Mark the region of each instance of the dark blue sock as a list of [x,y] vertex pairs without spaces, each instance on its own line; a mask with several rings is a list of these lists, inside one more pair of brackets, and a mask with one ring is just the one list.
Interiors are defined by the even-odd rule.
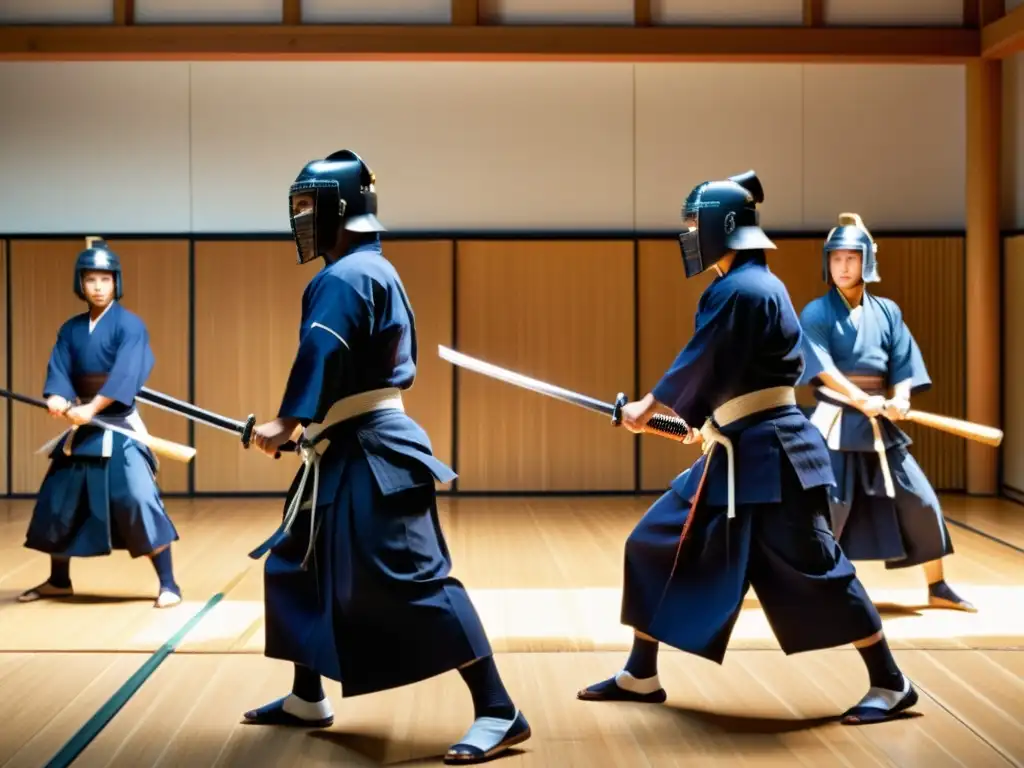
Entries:
[[650,678],[657,674],[658,642],[644,639],[634,634],[633,647],[625,665],[625,670],[638,679]]
[[516,715],[516,709],[504,686],[492,655],[477,661],[468,666],[459,669],[460,674],[469,688],[474,703],[475,717],[493,717],[510,721]]
[[320,675],[309,668],[295,663],[292,693],[296,696],[308,702],[318,702],[325,698]]
[[883,636],[879,641],[869,646],[857,648],[867,668],[871,686],[897,691],[901,690],[903,685],[903,677],[887,643],[887,639]]
[[956,603],[961,602],[961,599],[944,580],[929,584],[929,594],[932,596],[942,598]]
[[173,572],[171,552],[170,547],[167,547],[158,554],[151,557],[152,562],[159,579],[161,590],[166,590],[174,592],[180,596],[180,590],[174,579]]
[[66,558],[59,558],[51,557],[51,573],[48,581],[52,586],[62,588],[71,588],[71,583],[69,574],[70,560]]

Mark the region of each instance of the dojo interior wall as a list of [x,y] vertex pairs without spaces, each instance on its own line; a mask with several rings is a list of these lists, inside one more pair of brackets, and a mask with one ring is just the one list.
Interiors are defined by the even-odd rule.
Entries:
[[[404,238],[386,245],[402,272],[418,313],[421,370],[408,407],[428,430],[438,454],[458,468],[460,491],[658,490],[693,457],[693,449],[610,430],[601,418],[468,374],[457,374],[434,354],[438,342],[605,399],[646,391],[689,334],[702,281],[683,281],[673,232],[683,192],[704,178],[756,167],[768,191],[762,222],[781,239],[771,267],[785,278],[798,309],[821,292],[819,243],[841,209],[858,211],[880,238],[884,294],[899,300],[922,345],[936,386],[916,404],[948,416],[964,416],[964,68],[959,66],[676,64],[470,64],[185,62],[0,63],[0,137],[18,152],[0,153],[0,236],[9,236],[10,314],[10,385],[37,395],[57,326],[78,307],[70,291],[70,267],[86,233],[106,236],[127,261],[129,306],[146,317],[158,359],[150,386],[236,416],[273,416],[294,349],[301,289],[314,267],[294,266],[283,191],[303,162],[344,145],[358,148],[377,172],[383,219]],[[162,485],[169,492],[281,491],[295,466],[240,451],[231,436],[197,426],[194,469],[163,461]],[[33,453],[58,427],[44,415],[16,405],[11,425],[8,491],[34,493],[47,463]],[[830,23],[959,23],[946,1],[832,3]],[[964,441],[912,427],[917,457],[940,489],[964,486]],[[1013,196],[1004,195],[1004,227],[1024,227],[1021,158],[1019,79],[1008,78],[1004,161],[1011,163]],[[735,21],[783,23],[801,2],[716,4]],[[180,419],[143,407],[154,433],[187,441],[192,431]],[[506,22],[547,9],[572,16],[566,3],[535,4],[504,5]],[[654,8],[685,23],[683,3],[663,2]],[[156,22],[159,2],[135,4]],[[1017,455],[1008,412],[1006,455]],[[328,0],[306,5],[328,14]]]
[[[695,454],[696,449],[611,428],[604,418],[452,367],[435,355],[441,343],[494,363],[610,401],[621,391],[633,396],[648,391],[691,332],[697,299],[708,278],[685,281],[674,240],[625,238],[546,240],[387,240],[386,253],[400,269],[417,313],[420,373],[407,401],[409,412],[428,429],[437,454],[460,472],[457,491],[660,491]],[[254,411],[262,421],[274,417],[294,352],[301,291],[316,265],[295,266],[291,244],[283,240],[155,240],[113,238],[110,245],[123,257],[127,277],[125,305],[147,319],[157,363],[149,386],[214,410],[240,418]],[[923,349],[936,387],[914,401],[920,409],[964,417],[964,242],[962,237],[879,237],[884,280],[878,292],[898,300]],[[13,389],[39,395],[52,342],[61,321],[80,308],[70,289],[72,265],[82,243],[76,239],[12,239],[10,245]],[[282,491],[291,479],[296,465],[242,450],[231,435],[196,426],[194,476],[183,465],[164,460],[161,481],[166,492],[233,493]],[[46,468],[45,458],[32,453],[60,429],[45,413],[16,403],[12,420],[11,492],[33,494]],[[781,237],[769,263],[788,287],[797,309],[820,294],[820,239]],[[917,457],[938,488],[959,490],[964,484],[964,441],[910,425]],[[190,441],[185,421],[143,405],[143,415],[153,433],[182,442]]]
[[[1024,400],[1018,396],[1024,376],[1024,303],[1020,300],[1024,293],[1024,174],[1024,53],[1003,60],[1003,126],[1002,223],[1004,230],[1014,233],[1004,239],[1003,258],[1003,375],[1004,379],[1003,416],[1005,437],[1003,446],[1002,483],[1004,492],[1024,502]],[[1022,0],[1009,0],[1006,6],[1019,5]]]
[[[9,383],[8,378],[9,369],[8,364],[8,310],[7,303],[8,299],[7,280],[8,275],[7,246],[6,241],[0,241],[0,311],[0,356],[0,369],[5,377],[5,383]],[[10,455],[8,440],[8,413],[11,407],[6,404],[0,404],[0,444],[4,449],[6,454]],[[10,459],[0,462],[0,488],[5,492],[9,492],[8,470]]]
[[962,230],[965,226],[965,68],[960,65],[911,65],[668,63],[136,62],[0,62],[0,136],[12,151],[0,153],[0,233],[146,234],[279,233],[288,231],[286,189],[303,163],[345,146],[357,149],[376,171],[383,218],[393,230],[462,234],[478,232],[668,232],[675,228],[684,192],[705,179],[756,168],[767,190],[762,223],[773,230],[825,233],[842,210],[858,211],[873,230]]
[[1002,473],[1003,492],[1024,503],[1024,401],[1021,397],[1021,383],[1024,379],[1024,270],[1024,233],[1004,239],[1004,315],[1003,360],[1004,390],[1003,405],[1004,435]]
[[1024,52],[1003,60],[1002,76],[1003,82],[1003,115],[1001,221],[1002,229],[1010,232],[1024,230]]

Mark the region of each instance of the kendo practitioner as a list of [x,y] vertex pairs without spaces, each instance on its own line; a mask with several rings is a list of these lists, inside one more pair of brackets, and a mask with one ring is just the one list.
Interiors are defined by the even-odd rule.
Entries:
[[830,447],[836,484],[830,495],[832,528],[850,560],[884,560],[888,570],[923,565],[930,605],[977,612],[974,606],[959,596],[945,581],[942,559],[954,551],[937,495],[908,449],[913,440],[895,424],[909,412],[911,395],[930,390],[931,382],[920,350],[895,301],[867,292],[866,285],[880,281],[876,244],[858,214],[844,213],[825,239],[821,274],[829,290],[825,295],[809,303],[801,314],[807,363],[801,383],[811,382],[836,392],[850,402],[838,403],[819,390],[812,420]]
[[289,375],[277,419],[255,428],[253,444],[272,455],[301,428],[303,465],[290,488],[282,526],[253,556],[269,551],[265,569],[266,656],[294,663],[293,689],[289,695],[245,714],[247,723],[317,727],[331,726],[334,714],[321,684],[322,676],[341,682],[343,696],[355,696],[408,685],[458,668],[472,695],[476,721],[445,756],[445,763],[479,763],[530,737],[531,729],[503,686],[483,625],[462,583],[451,575],[452,562],[437,514],[435,481],[450,482],[457,474],[433,456],[428,434],[404,411],[402,393],[413,385],[418,355],[414,313],[398,272],[382,253],[374,174],[355,152],[342,150],[306,165],[290,188],[290,219],[300,265],[322,256],[325,266],[312,277],[303,294],[298,350]]
[[845,724],[877,723],[893,717],[917,703],[918,694],[896,664],[883,633],[880,617],[829,528],[828,488],[833,481],[828,449],[796,402],[794,386],[803,368],[800,324],[784,284],[767,269],[765,249],[776,248],[760,227],[756,205],[764,201],[763,189],[754,171],[727,180],[706,182],[692,189],[683,206],[680,245],[687,279],[713,268],[717,275],[699,299],[693,336],[650,393],[622,408],[621,423],[634,432],[640,431],[659,405],[669,407],[691,427],[685,442],[704,441],[704,454],[650,508],[626,541],[622,622],[635,630],[632,650],[622,671],[577,693],[581,700],[661,703],[667,699],[656,669],[659,642],[721,664],[747,589],[752,586],[786,655],[852,643],[858,648],[869,673],[870,691],[842,717]]
[[27,533],[25,546],[51,555],[51,574],[46,582],[20,595],[20,602],[73,595],[69,558],[109,555],[113,550],[127,550],[131,557],[150,557],[160,584],[155,606],[164,609],[181,603],[181,591],[174,579],[170,545],[180,538],[164,507],[156,480],[158,461],[147,446],[124,435],[88,423],[96,416],[113,425],[145,434],[147,430],[137,410],[135,398],[150,375],[155,362],[145,321],[119,304],[124,292],[120,258],[100,238],[89,238],[74,267],[74,292],[88,307],[87,311],[72,317],[61,326],[49,360],[43,392],[51,416],[72,426],[50,443],[50,465],[41,485]]

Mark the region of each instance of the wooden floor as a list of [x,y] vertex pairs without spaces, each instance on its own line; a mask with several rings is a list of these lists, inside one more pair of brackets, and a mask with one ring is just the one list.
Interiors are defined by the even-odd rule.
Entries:
[[[652,498],[442,499],[442,515],[459,578],[466,583],[494,644],[507,685],[530,719],[535,734],[521,752],[497,763],[503,766],[781,765],[790,760],[805,766],[1024,766],[1024,551],[1024,507],[1007,502],[952,496],[943,499],[956,549],[946,566],[947,580],[981,609],[976,615],[922,608],[926,594],[921,569],[892,572],[871,563],[858,563],[858,571],[881,610],[892,648],[922,694],[918,718],[869,728],[842,728],[832,718],[863,694],[867,679],[856,652],[847,648],[785,658],[751,593],[736,628],[730,654],[722,667],[673,651],[662,652],[661,670],[670,698],[664,707],[576,702],[575,689],[612,674],[622,663],[631,632],[619,624],[623,541]],[[187,601],[172,611],[151,608],[156,584],[150,563],[123,555],[72,562],[77,597],[66,601],[17,604],[14,596],[47,578],[47,559],[21,546],[32,501],[0,501],[0,766],[42,766],[150,656],[220,592],[224,595],[76,761],[75,766],[438,765],[444,749],[461,735],[471,718],[471,703],[457,673],[371,697],[342,700],[336,686],[327,688],[338,714],[334,728],[319,734],[240,726],[240,712],[283,694],[291,683],[289,666],[262,658],[262,564],[245,556],[279,522],[279,500],[174,500],[167,503],[183,539],[174,548],[175,571]]]

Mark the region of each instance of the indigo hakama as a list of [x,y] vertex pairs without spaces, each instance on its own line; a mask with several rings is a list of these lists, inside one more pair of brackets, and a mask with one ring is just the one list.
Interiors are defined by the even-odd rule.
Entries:
[[[827,490],[834,480],[825,442],[796,405],[793,388],[803,369],[799,320],[783,285],[767,268],[763,251],[739,251],[730,270],[710,284],[699,299],[694,335],[652,391],[656,401],[668,406],[694,429],[703,424],[705,452],[645,514],[626,542],[622,621],[648,637],[720,664],[748,589],[753,587],[784,653],[790,654],[842,645],[871,636],[881,630],[881,619],[829,528]],[[580,693],[581,698],[607,698],[600,684]],[[736,483],[730,489],[730,453]]]
[[306,438],[317,443],[289,489],[284,522],[275,535],[251,554],[257,558],[269,550],[265,568],[266,656],[306,666],[318,674],[339,682],[346,697],[407,685],[454,669],[492,653],[489,641],[464,586],[451,573],[452,564],[437,514],[435,482],[449,483],[457,475],[434,456],[427,434],[403,409],[400,393],[412,386],[416,369],[417,344],[413,312],[399,277],[376,243],[361,246],[318,272],[304,291],[298,353],[290,372],[279,416],[298,419],[305,427]]
[[[872,419],[855,407],[840,405],[819,394],[819,403],[811,419],[828,442],[836,482],[830,497],[832,525],[846,554],[853,560],[884,560],[887,568],[905,568],[937,560],[954,552],[937,495],[908,449],[913,440],[883,414]],[[820,384],[819,373],[839,373],[857,383],[870,395],[883,394],[891,386],[909,381],[911,395],[928,390],[932,384],[918,346],[894,301],[865,292],[860,306],[852,310],[834,285],[826,295],[810,302],[801,314],[808,363],[802,381]]]
[[[180,538],[165,510],[156,481],[157,460],[148,447],[124,435],[88,424],[68,430],[57,439],[49,456],[51,463],[43,480],[27,532],[25,546],[61,558],[109,555],[113,550],[127,550],[132,558],[149,555]],[[70,402],[87,402],[99,394],[114,401],[97,416],[114,425],[145,433],[145,427],[137,411],[134,399],[149,377],[155,362],[144,321],[114,301],[92,326],[88,312],[74,316],[61,327],[49,361],[43,397],[58,395]]]

